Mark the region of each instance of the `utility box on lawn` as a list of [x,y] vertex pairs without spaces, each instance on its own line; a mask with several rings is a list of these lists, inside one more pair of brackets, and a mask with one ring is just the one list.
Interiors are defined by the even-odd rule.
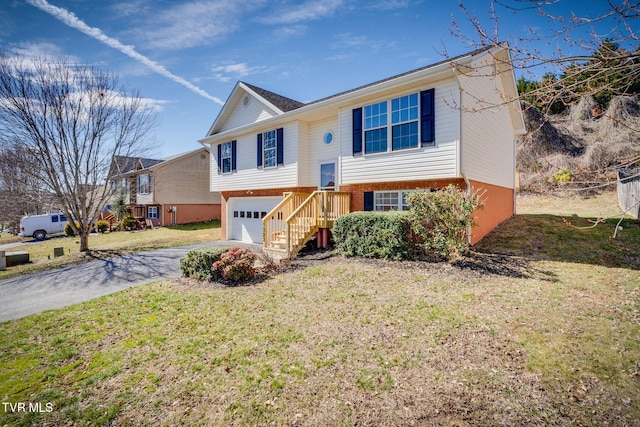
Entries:
[[5,271],[6,269],[6,258],[5,251],[0,251],[0,271]]
[[9,252],[5,254],[6,262],[6,267],[8,267],[22,264],[26,264],[30,262],[30,258],[29,253],[25,251],[19,252]]

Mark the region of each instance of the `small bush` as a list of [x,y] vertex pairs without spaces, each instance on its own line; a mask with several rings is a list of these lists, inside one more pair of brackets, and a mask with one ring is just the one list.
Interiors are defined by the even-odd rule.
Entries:
[[411,257],[412,249],[407,237],[408,226],[406,212],[356,212],[339,217],[332,228],[332,232],[337,250],[345,256],[358,256],[372,258],[380,258],[396,260],[407,259]]
[[189,251],[186,256],[180,259],[180,271],[182,276],[194,278],[194,279],[204,281],[212,281],[219,280],[222,276],[212,270],[213,264],[218,260],[221,255],[229,250],[229,248],[224,248],[200,248]]
[[104,220],[98,220],[96,223],[96,228],[97,232],[102,234],[106,232],[109,228],[110,225],[108,221]]
[[211,268],[215,276],[222,277],[223,280],[235,283],[245,282],[252,279],[255,274],[254,263],[257,257],[250,249],[234,247],[221,255]]
[[[70,237],[74,237],[77,235],[76,234],[71,225],[68,221],[64,228],[64,232],[66,236]],[[75,224],[76,228],[79,229],[80,227],[80,223],[76,221]]]
[[140,228],[139,223],[137,219],[130,215],[126,216],[128,217],[123,218],[121,222],[120,223],[120,228],[127,231],[136,230]]
[[420,191],[410,193],[406,198],[411,207],[408,216],[410,223],[414,244],[419,245],[429,254],[436,254],[445,258],[465,253],[469,249],[467,229],[475,225],[473,212],[483,206],[481,195],[476,192],[468,192],[453,185],[449,185],[443,189],[434,192]]

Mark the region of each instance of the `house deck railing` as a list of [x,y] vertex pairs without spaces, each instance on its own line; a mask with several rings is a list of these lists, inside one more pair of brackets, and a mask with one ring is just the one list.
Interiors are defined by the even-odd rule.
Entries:
[[[322,191],[316,191],[303,200],[287,195],[281,204],[277,207],[264,218],[264,244],[265,248],[284,250],[287,257],[293,257],[311,237],[321,228],[331,228],[338,217],[350,212],[350,193],[346,192]],[[284,214],[281,220],[278,219],[279,213],[291,207],[295,202],[295,208],[285,218]]]
[[263,218],[263,244],[266,248],[272,246],[277,233],[286,228],[286,220],[291,214],[309,195],[308,193],[286,192],[284,196],[283,200],[271,211]]

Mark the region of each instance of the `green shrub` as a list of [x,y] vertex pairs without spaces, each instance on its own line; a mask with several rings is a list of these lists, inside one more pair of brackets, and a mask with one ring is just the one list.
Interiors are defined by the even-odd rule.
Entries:
[[226,252],[220,255],[217,261],[213,263],[211,269],[215,276],[221,277],[226,281],[237,283],[244,282],[252,279],[255,274],[254,261],[258,257],[248,249],[244,248],[233,247]]
[[565,169],[560,169],[551,176],[547,181],[551,184],[558,183],[556,184],[564,185],[570,182],[573,178],[573,174],[572,174],[568,171]]
[[137,219],[130,215],[127,216],[121,220],[120,225],[121,230],[131,231],[132,230],[136,230],[140,228],[140,227],[139,223]]
[[108,221],[104,220],[98,220],[96,223],[96,229],[98,233],[104,233],[108,230],[110,225]]
[[186,256],[180,259],[180,271],[182,276],[194,278],[194,279],[204,281],[213,281],[218,280],[223,276],[212,270],[213,264],[218,260],[221,255],[229,250],[229,248],[218,247],[220,248],[200,248],[189,251]]
[[[68,221],[64,228],[64,232],[66,236],[71,237],[75,237],[76,235],[75,231],[74,230],[69,222]],[[80,223],[76,221],[75,224],[76,228],[79,229],[80,227]]]
[[356,212],[339,217],[334,224],[332,231],[336,249],[345,256],[358,256],[372,258],[380,258],[398,260],[411,258],[412,248],[408,238],[408,228],[406,212],[390,212]]
[[414,245],[419,245],[429,254],[436,254],[445,258],[465,253],[469,249],[468,236],[468,228],[475,225],[473,212],[483,206],[480,194],[461,189],[454,185],[450,185],[441,190],[432,192],[424,190],[410,193],[407,197],[407,202],[411,207],[408,214],[411,230],[411,239]]

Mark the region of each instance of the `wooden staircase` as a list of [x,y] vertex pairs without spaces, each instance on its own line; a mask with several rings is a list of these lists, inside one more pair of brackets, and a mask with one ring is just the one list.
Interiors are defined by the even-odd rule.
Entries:
[[285,193],[283,201],[263,218],[263,240],[264,252],[276,259],[293,258],[297,253],[319,230],[324,228],[329,229],[338,217],[350,212],[350,193],[330,191],[316,191],[310,194],[306,193]]

